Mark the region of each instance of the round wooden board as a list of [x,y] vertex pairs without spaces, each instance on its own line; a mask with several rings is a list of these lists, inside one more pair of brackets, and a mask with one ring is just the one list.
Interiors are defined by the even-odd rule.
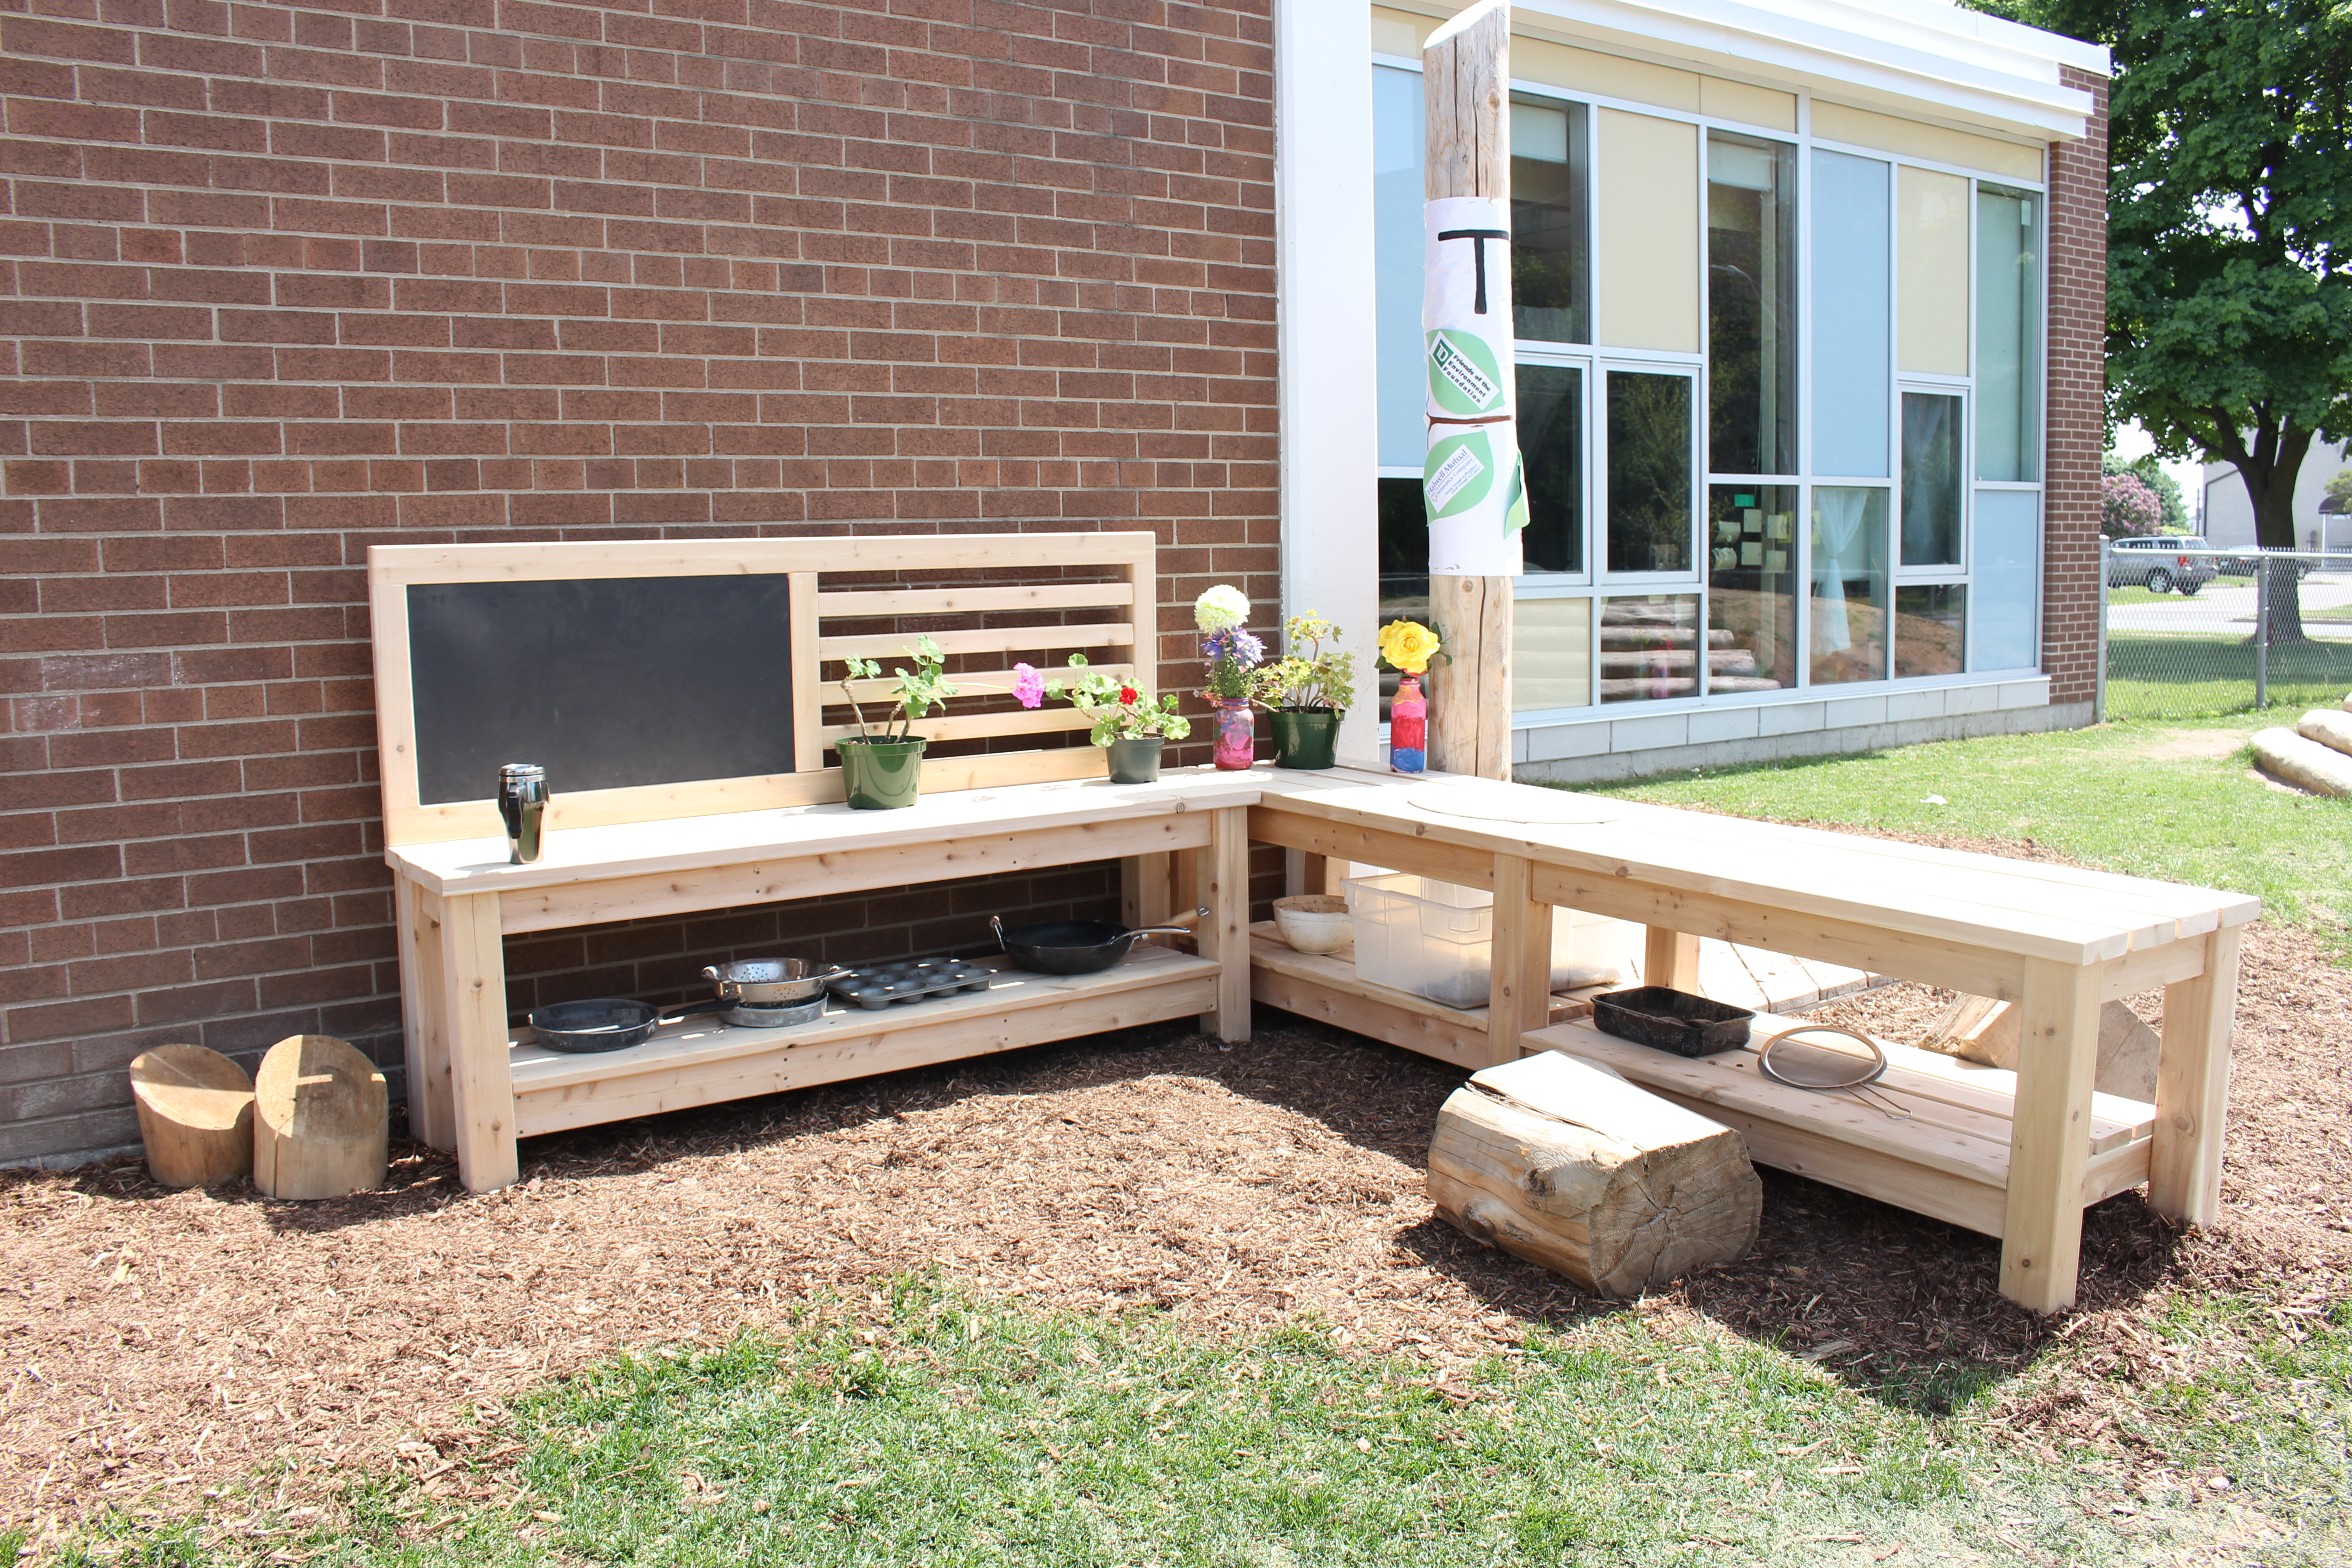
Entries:
[[1596,825],[1614,821],[1627,814],[1614,803],[1584,796],[1528,787],[1507,789],[1434,783],[1406,791],[1405,801],[1415,808],[1435,814],[1484,820],[1530,825],[1559,826]]

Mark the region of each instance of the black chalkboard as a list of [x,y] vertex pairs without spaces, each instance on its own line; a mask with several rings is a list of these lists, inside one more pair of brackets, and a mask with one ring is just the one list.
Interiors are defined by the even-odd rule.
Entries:
[[790,773],[795,765],[788,577],[766,574],[413,584],[406,588],[420,802],[428,805],[494,797],[501,763],[542,763],[551,794]]

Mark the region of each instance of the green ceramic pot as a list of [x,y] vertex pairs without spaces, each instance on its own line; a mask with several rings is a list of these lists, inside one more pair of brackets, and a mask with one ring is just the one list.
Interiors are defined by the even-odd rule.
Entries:
[[918,798],[921,762],[928,740],[919,737],[890,741],[853,738],[841,739],[835,744],[841,762],[845,801],[851,807],[860,809],[890,809],[912,806]]
[[1165,738],[1154,736],[1111,740],[1108,748],[1108,774],[1112,783],[1126,784],[1139,784],[1158,782]]
[[1336,740],[1346,710],[1327,709],[1284,709],[1270,713],[1275,744],[1274,761],[1276,766],[1311,771],[1334,767]]

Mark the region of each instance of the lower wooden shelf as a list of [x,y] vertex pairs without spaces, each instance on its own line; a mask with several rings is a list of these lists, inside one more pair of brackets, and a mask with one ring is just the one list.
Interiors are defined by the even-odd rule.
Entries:
[[[1909,1114],[1900,1119],[1870,1099],[1847,1091],[1813,1092],[1780,1084],[1760,1072],[1754,1048],[1689,1059],[1613,1038],[1583,1021],[1572,1021],[1524,1036],[1526,1049],[1551,1049],[1609,1068],[1640,1086],[1743,1133],[1753,1160],[1999,1237],[2003,1229],[2015,1074],[1965,1067],[1946,1057],[1882,1041],[1890,1061],[1888,1072],[1866,1093]],[[2156,1110],[2143,1102],[2095,1095],[2089,1155],[2080,1201],[2087,1205],[2147,1181]],[[1779,1030],[1805,1021],[1759,1014],[1752,1040],[1759,1047]]]
[[516,1103],[516,1133],[528,1136],[866,1076],[1209,1012],[1217,1006],[1218,963],[1162,947],[1138,944],[1123,963],[1094,974],[1047,977],[1000,964],[990,989],[872,1011],[832,1005],[818,1021],[783,1028],[741,1028],[704,1015],[665,1026],[651,1040],[625,1050],[589,1054],[555,1053],[519,1037],[510,1043],[509,1067]]
[[[1304,953],[1284,943],[1269,922],[1252,927],[1252,999],[1469,1068],[1493,1066],[1487,1041],[1487,1008],[1457,1009],[1423,996],[1364,980],[1356,973],[1351,949],[1336,956]],[[1549,1016],[1554,1024],[1590,1014],[1590,1003],[1577,996],[1554,995]]]

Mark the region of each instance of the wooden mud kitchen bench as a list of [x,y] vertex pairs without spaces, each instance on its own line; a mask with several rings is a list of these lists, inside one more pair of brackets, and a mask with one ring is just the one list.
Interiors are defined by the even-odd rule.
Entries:
[[[973,687],[1010,685],[1010,661],[1081,650],[1114,674],[1152,664],[1154,572],[1150,534],[1073,534],[377,547],[369,552],[387,846],[397,902],[412,1126],[481,1192],[517,1179],[517,1138],[1188,1016],[1228,1041],[1246,1041],[1253,997],[1475,1069],[1549,1048],[1599,1062],[1744,1134],[1753,1158],[2002,1238],[2001,1289],[2039,1311],[2072,1302],[2084,1206],[2143,1182],[2161,1213],[2203,1222],[2217,1209],[2239,928],[2259,907],[2239,895],[1436,774],[1179,770],[1149,785],[1112,785],[1095,747],[1001,751],[1006,740],[1086,726],[1072,708],[953,713],[919,726],[934,742],[915,807],[858,812],[843,805],[821,676],[847,658],[889,658],[928,628],[947,652],[1007,665],[954,678]],[[1103,859],[1119,860],[1129,924],[1204,905],[1193,955],[1148,944],[1101,973],[1055,977],[1001,967],[987,989],[877,1013],[831,1008],[819,1022],[762,1030],[688,1018],[625,1050],[565,1056],[509,1028],[503,936]],[[1971,1071],[1901,1048],[1883,1088],[1908,1120],[1852,1097],[1788,1089],[1757,1073],[1752,1050],[1688,1060],[1602,1037],[1549,989],[1554,907],[1646,925],[1646,983],[1695,990],[1700,936],[2020,1003],[2023,1035],[2018,1072]],[[1348,959],[1299,954],[1249,925],[1246,867],[1253,841],[1297,850],[1310,892],[1346,862],[1410,873],[1494,894],[1488,1005],[1457,1010],[1359,978]],[[2161,984],[2167,1000],[2155,1106],[2094,1093],[2100,1005]],[[511,865],[491,795],[501,762],[543,762],[553,795],[541,858]]]

